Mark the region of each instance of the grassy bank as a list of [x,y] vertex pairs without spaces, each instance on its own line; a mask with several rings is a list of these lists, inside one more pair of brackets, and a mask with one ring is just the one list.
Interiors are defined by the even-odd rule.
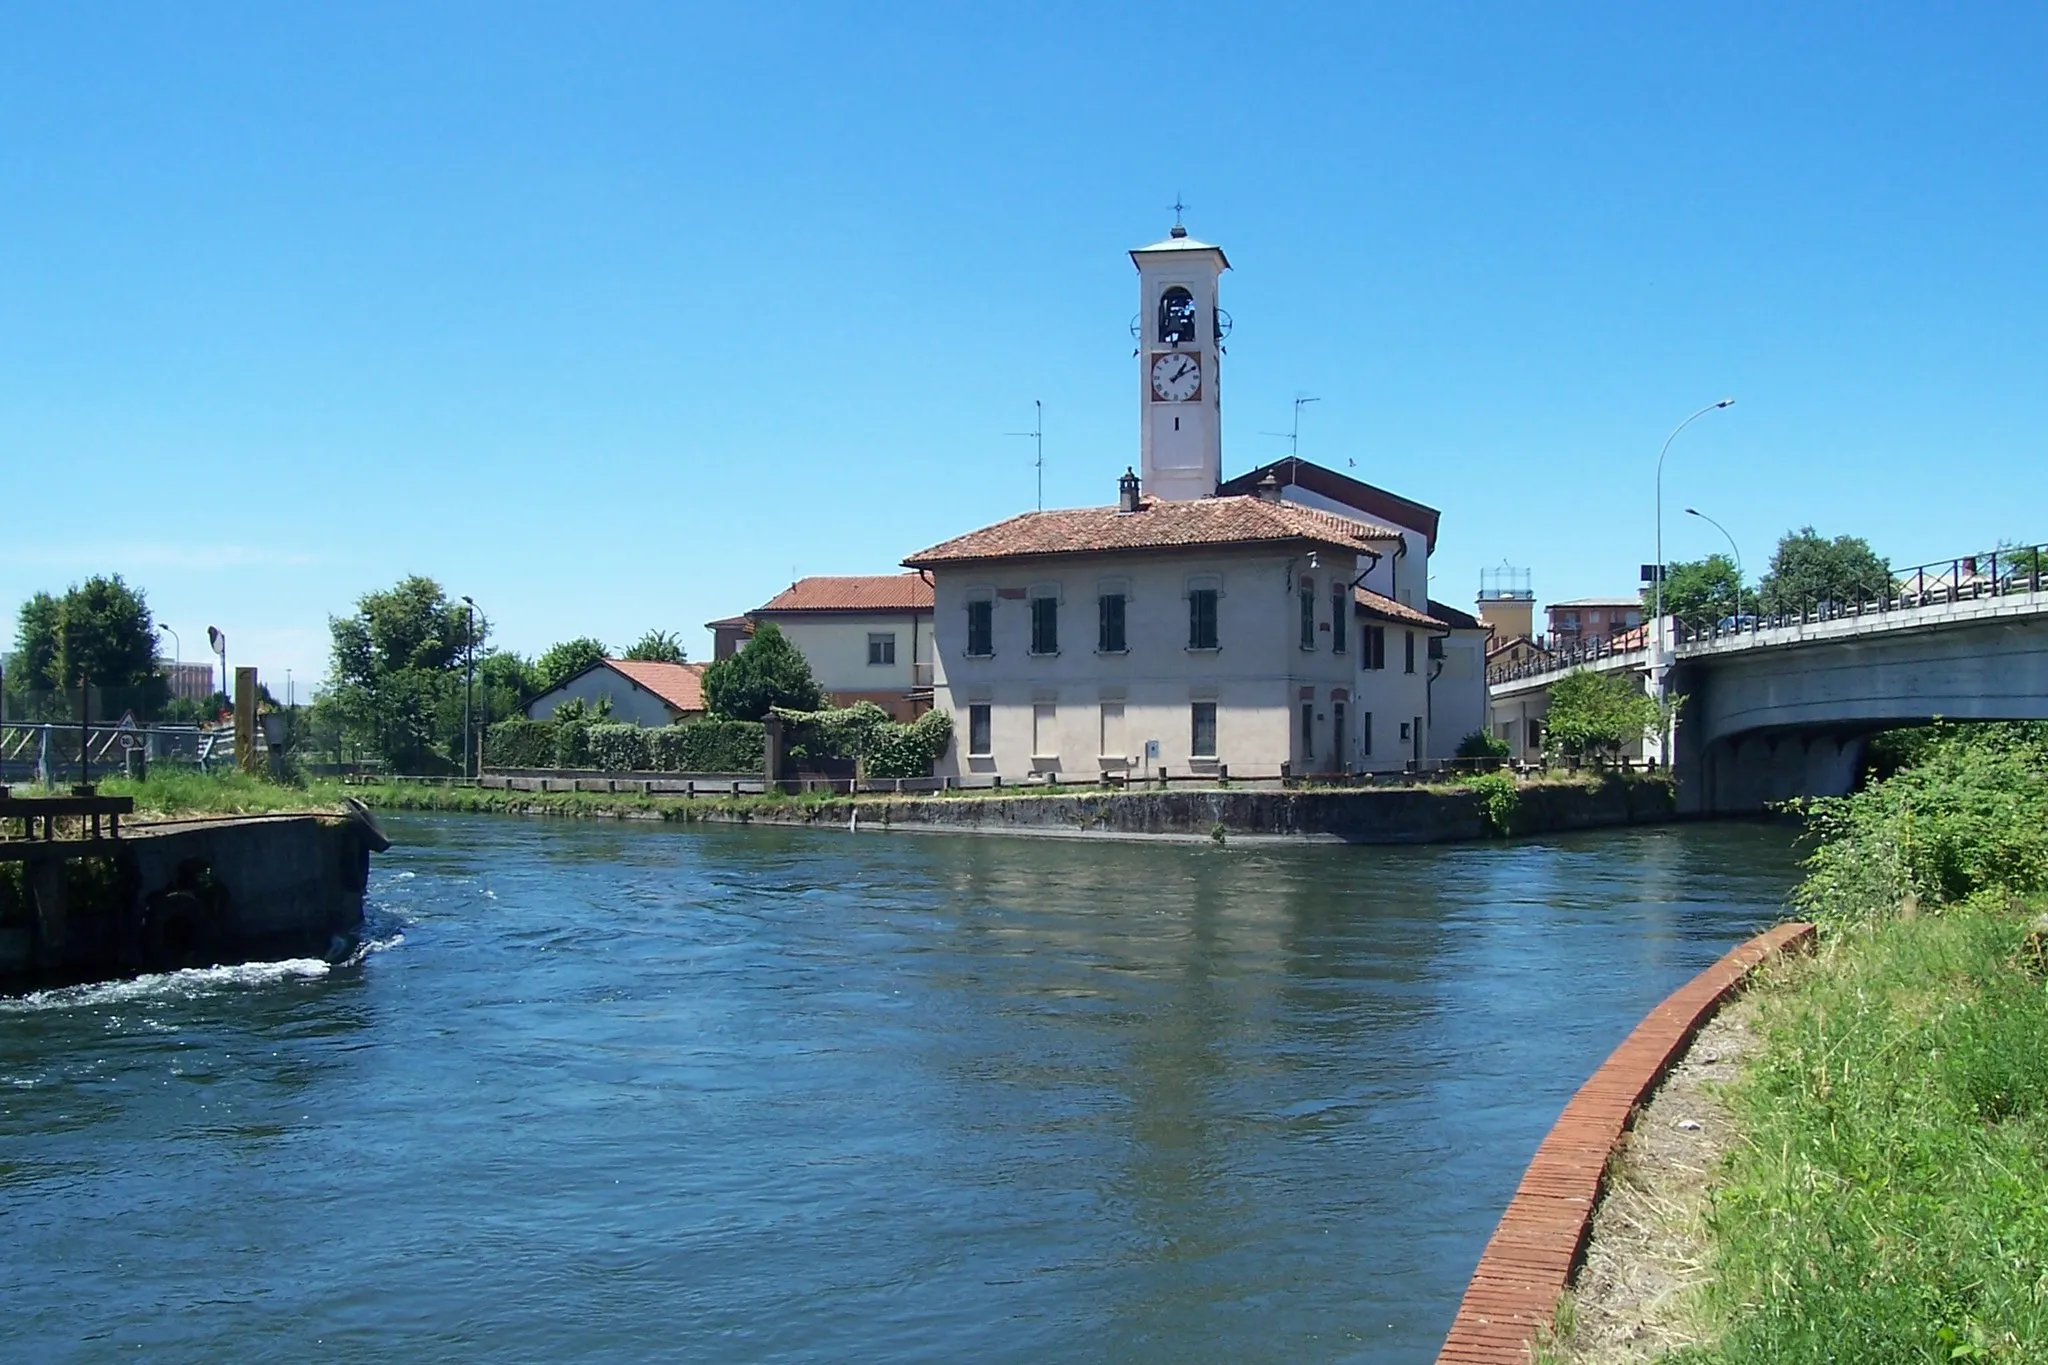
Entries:
[[1764,1049],[1729,1096],[1742,1136],[1728,1158],[1708,1218],[1713,1279],[1698,1306],[1706,1346],[1677,1353],[1674,1362],[2048,1360],[2048,933],[2037,923],[2048,887],[2048,745],[2040,728],[1997,727],[1942,735],[1892,779],[1814,812],[1820,843],[1797,901],[1822,927],[1822,948],[1760,993]]

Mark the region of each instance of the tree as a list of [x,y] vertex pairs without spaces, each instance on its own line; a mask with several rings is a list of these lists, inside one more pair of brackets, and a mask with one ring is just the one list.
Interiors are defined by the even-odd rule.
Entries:
[[1888,562],[1875,554],[1865,539],[1844,535],[1828,541],[1809,526],[1782,536],[1760,588],[1761,609],[1768,614],[1798,613],[1823,603],[1847,604],[1884,599],[1892,593],[1892,581]]
[[679,664],[687,663],[687,654],[679,636],[675,633],[649,629],[624,655],[625,659],[633,661],[670,663]]
[[772,706],[801,711],[816,711],[823,707],[824,695],[802,654],[791,645],[772,621],[760,624],[746,646],[728,658],[709,665],[702,680],[710,713],[724,718],[755,721],[764,720]]
[[358,746],[371,749],[402,771],[420,772],[445,765],[449,753],[460,752],[465,663],[473,646],[481,643],[488,624],[476,619],[474,641],[470,634],[473,617],[462,604],[449,602],[440,586],[431,579],[412,575],[386,591],[364,594],[350,617],[329,618],[332,641],[330,688],[343,728]]
[[132,588],[118,575],[92,577],[69,588],[62,598],[39,592],[22,605],[18,617],[16,661],[9,687],[19,695],[31,692],[63,693],[75,689],[82,677],[101,693],[100,707],[107,711],[131,710],[144,719],[154,719],[169,700],[169,685],[158,663],[156,631],[143,591]]
[[1604,754],[1611,755],[1640,740],[1659,724],[1662,712],[1657,702],[1640,689],[1634,676],[1624,672],[1599,672],[1583,668],[1567,674],[1551,688],[1544,734],[1545,750],[1573,758]]
[[[1729,556],[1717,553],[1700,560],[1676,562],[1667,567],[1662,596],[1664,610],[1693,628],[1706,628],[1725,618],[1755,611],[1758,598],[1753,590],[1740,590],[1737,568]],[[1643,589],[1642,598],[1645,618],[1655,610],[1656,592],[1654,585]]]
[[607,653],[603,642],[589,637],[581,637],[556,644],[541,654],[533,666],[533,679],[537,695],[551,690],[602,661]]

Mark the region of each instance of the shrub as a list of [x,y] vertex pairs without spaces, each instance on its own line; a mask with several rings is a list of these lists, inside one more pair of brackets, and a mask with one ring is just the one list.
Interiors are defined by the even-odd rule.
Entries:
[[495,723],[486,732],[484,743],[484,762],[489,766],[505,768],[543,768],[553,766],[555,759],[555,727],[552,723],[521,718]]
[[590,758],[589,743],[590,722],[579,719],[554,724],[556,744],[553,765],[558,768],[579,769],[588,767]]
[[929,777],[936,761],[943,756],[953,737],[954,721],[950,713],[934,708],[907,725],[888,723],[874,735],[872,746],[864,756],[866,776],[877,779]]
[[709,665],[703,677],[703,690],[713,715],[739,720],[762,721],[775,707],[814,712],[823,706],[824,695],[803,655],[790,643],[773,622],[758,625],[750,641],[734,655]]
[[741,773],[760,771],[764,762],[765,727],[757,722],[707,718],[647,731],[651,768],[665,772]]
[[1505,739],[1496,737],[1483,728],[1470,733],[1461,740],[1455,752],[1457,757],[1464,759],[1505,758],[1511,755],[1511,748]]
[[929,711],[908,725],[892,722],[887,713],[873,703],[861,702],[852,707],[814,711],[799,711],[776,707],[773,712],[787,724],[791,756],[810,762],[856,759],[867,777],[880,779],[926,777],[951,741],[954,721],[947,711]]
[[1640,741],[1659,723],[1661,712],[1658,702],[1643,692],[1632,675],[1622,672],[1603,673],[1581,668],[1566,675],[1552,687],[1545,724],[1545,749],[1571,757],[1616,753],[1628,745]]
[[593,723],[586,728],[590,767],[607,772],[629,772],[650,770],[652,764],[649,731],[641,726],[622,723]]
[[1463,784],[1478,795],[1483,813],[1490,829],[1498,836],[1507,837],[1512,833],[1512,823],[1520,801],[1520,791],[1515,779],[1510,773],[1492,772],[1471,777]]

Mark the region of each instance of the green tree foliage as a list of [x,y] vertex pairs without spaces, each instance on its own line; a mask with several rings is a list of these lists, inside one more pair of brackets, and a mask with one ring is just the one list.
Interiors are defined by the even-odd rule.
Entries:
[[624,656],[627,660],[679,664],[687,663],[687,653],[677,633],[649,629],[634,645],[627,650]]
[[[1727,617],[1756,612],[1758,598],[1754,590],[1740,590],[1736,566],[1729,556],[1717,553],[1700,560],[1676,562],[1668,566],[1662,595],[1665,612],[1694,628],[1706,628]],[[1642,590],[1643,612],[1647,619],[1654,613],[1656,602],[1655,585]]]
[[8,684],[10,693],[25,700],[28,693],[69,691],[84,677],[101,693],[101,705],[109,711],[131,710],[144,719],[155,719],[169,700],[169,685],[158,664],[155,628],[143,591],[129,587],[119,575],[95,576],[69,588],[61,598],[39,592],[24,603],[18,615],[16,659]]
[[707,667],[703,681],[708,707],[713,715],[740,720],[762,721],[775,706],[797,711],[818,711],[825,697],[802,654],[787,640],[773,622],[763,622],[743,649]]
[[1598,672],[1582,668],[1566,675],[1551,690],[1544,735],[1546,751],[1573,758],[1615,755],[1629,745],[1639,741],[1659,724],[1661,712],[1657,702],[1640,689],[1634,676],[1625,672]]
[[601,641],[590,637],[578,637],[552,646],[541,654],[531,667],[536,695],[547,692],[603,661],[607,649]]
[[1469,733],[1462,738],[1455,752],[1455,756],[1462,759],[1506,758],[1512,751],[1506,740],[1496,737],[1484,728]]
[[[346,735],[357,747],[380,755],[387,764],[406,772],[436,771],[461,751],[465,664],[472,644],[480,644],[488,626],[458,603],[451,603],[434,580],[413,575],[388,590],[363,595],[350,616],[330,618],[332,644],[329,687]],[[474,618],[478,638],[472,643],[469,632]]]
[[477,656],[475,682],[476,687],[475,714],[479,723],[488,723],[517,716],[539,691],[535,666],[520,654],[507,650],[493,650]]
[[1891,593],[1892,583],[1888,562],[1876,555],[1864,538],[1843,535],[1827,541],[1809,526],[1782,536],[1760,588],[1761,607],[1766,614],[1798,613],[1823,603],[1849,604],[1883,599]]

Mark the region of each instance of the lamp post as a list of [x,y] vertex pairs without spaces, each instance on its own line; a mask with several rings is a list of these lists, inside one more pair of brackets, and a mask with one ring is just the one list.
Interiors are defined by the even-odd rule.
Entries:
[[1672,444],[1680,433],[1694,421],[1708,413],[1732,406],[1733,398],[1724,398],[1697,411],[1682,421],[1668,436],[1661,449],[1656,469],[1655,574],[1655,614],[1657,621],[1658,651],[1660,663],[1663,652],[1663,597],[1664,559],[1662,548],[1661,481],[1665,459]]
[[1745,576],[1741,552],[1734,538],[1722,524],[1695,508],[1687,507],[1685,512],[1712,525],[1723,534],[1730,546],[1737,574],[1734,611],[1733,615],[1739,632],[1742,603],[1741,594]]
[[466,780],[472,777],[471,766],[474,729],[472,722],[474,679],[475,609],[474,600],[465,594],[460,600],[465,604],[467,611],[465,636],[466,650],[466,666],[464,720],[463,775]]

